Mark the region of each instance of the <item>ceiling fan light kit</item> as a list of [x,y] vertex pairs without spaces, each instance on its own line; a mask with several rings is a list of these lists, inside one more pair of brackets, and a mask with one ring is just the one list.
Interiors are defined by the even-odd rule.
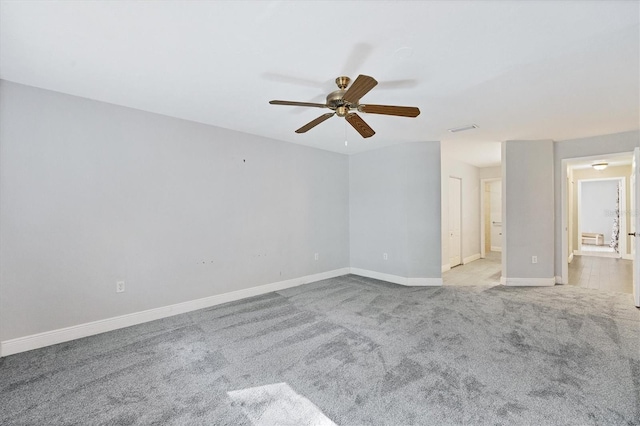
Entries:
[[360,104],[360,99],[378,84],[375,78],[360,74],[349,88],[351,78],[342,75],[335,80],[338,90],[331,92],[326,98],[326,104],[304,102],[273,100],[268,103],[275,105],[280,105],[325,108],[330,109],[334,112],[324,114],[301,127],[294,132],[299,133],[304,133],[335,115],[342,117],[364,138],[372,137],[375,132],[356,112],[408,117],[415,118],[421,113],[417,107]]
[[608,163],[606,162],[598,162],[598,163],[591,164],[593,168],[598,171],[601,171],[607,168],[608,167]]

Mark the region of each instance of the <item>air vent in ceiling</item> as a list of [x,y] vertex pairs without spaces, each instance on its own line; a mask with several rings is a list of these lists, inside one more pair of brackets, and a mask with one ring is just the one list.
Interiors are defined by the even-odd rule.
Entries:
[[448,129],[449,132],[454,133],[469,130],[478,128],[478,126],[474,124],[469,124],[471,125],[467,125],[455,128]]

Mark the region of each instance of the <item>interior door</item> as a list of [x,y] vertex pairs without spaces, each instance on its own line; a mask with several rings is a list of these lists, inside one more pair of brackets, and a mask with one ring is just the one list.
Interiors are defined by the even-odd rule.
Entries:
[[631,225],[631,229],[629,235],[635,236],[631,242],[631,247],[633,262],[633,294],[635,306],[640,307],[640,234],[636,237],[636,233],[640,231],[640,216],[639,212],[640,190],[640,148],[635,148],[632,165],[632,171],[630,179],[631,187],[630,195],[631,201],[631,207],[633,214],[630,221]]
[[462,260],[461,255],[461,179],[450,177],[449,180],[449,236],[449,261],[450,267],[460,265]]
[[502,184],[500,180],[491,182],[491,240],[492,244],[491,251],[502,251],[502,203],[501,199],[502,193]]

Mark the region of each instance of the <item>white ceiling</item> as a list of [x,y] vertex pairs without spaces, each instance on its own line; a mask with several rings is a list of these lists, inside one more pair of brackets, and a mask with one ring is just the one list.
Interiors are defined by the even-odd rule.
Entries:
[[594,163],[607,163],[609,167],[624,166],[631,166],[633,162],[633,153],[623,153],[611,154],[607,156],[587,157],[573,160],[567,162],[567,167],[576,170],[591,168]]
[[[639,105],[640,7],[638,1],[499,2],[301,1],[156,1],[61,1],[1,1],[0,6],[0,78],[21,83],[346,154],[411,141],[443,140],[443,153],[478,166],[492,166],[500,162],[500,141],[514,139],[567,139],[639,129]],[[270,99],[323,102],[325,94],[335,89],[334,79],[341,74],[354,78],[360,73],[373,76],[381,83],[362,99],[366,103],[418,106],[423,113],[416,119],[360,114],[378,133],[364,140],[342,119],[334,117],[301,136],[293,131],[326,111],[320,109],[268,105]],[[446,129],[474,123],[480,128],[451,135]]]

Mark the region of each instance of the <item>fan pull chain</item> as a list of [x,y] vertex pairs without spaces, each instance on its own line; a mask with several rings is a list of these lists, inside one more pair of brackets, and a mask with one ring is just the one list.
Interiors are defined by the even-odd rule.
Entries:
[[347,131],[346,120],[344,123],[345,140],[345,147],[349,146],[348,145],[347,135]]

